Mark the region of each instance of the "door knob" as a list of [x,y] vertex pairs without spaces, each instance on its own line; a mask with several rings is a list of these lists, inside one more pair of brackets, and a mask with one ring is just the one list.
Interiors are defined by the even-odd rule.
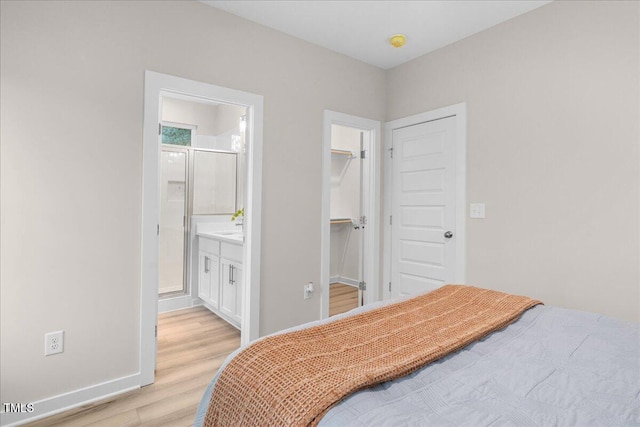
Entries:
[[453,233],[451,231],[447,231],[444,233],[444,237],[447,239],[449,239],[453,237]]

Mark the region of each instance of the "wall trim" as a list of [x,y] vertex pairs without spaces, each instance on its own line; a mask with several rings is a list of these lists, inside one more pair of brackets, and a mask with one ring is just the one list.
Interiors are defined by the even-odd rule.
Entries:
[[[194,298],[188,294],[178,296],[169,298],[161,299],[158,302],[158,313],[164,313],[183,309],[192,308],[195,302],[200,299]],[[201,300],[199,305],[203,305]]]
[[65,411],[112,397],[141,387],[140,380],[140,373],[123,377],[47,398],[38,401],[32,402],[34,406],[34,412],[30,413],[0,413],[1,419],[0,424],[4,427],[11,427],[34,421],[54,415]]

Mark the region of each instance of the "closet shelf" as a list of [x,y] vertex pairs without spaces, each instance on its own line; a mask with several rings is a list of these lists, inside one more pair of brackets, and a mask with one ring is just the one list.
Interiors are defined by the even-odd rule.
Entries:
[[343,224],[354,224],[354,220],[350,218],[331,218],[330,223],[330,224],[334,225]]
[[353,152],[346,150],[335,149],[331,149],[331,153],[332,155],[348,157],[349,158],[355,158],[355,154]]

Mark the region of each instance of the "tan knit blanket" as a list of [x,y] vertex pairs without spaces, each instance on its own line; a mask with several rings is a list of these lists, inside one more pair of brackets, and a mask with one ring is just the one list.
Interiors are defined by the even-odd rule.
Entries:
[[507,325],[519,317],[523,311],[541,302],[529,298],[461,285],[447,285],[427,294],[328,323],[293,332],[268,337],[252,344],[238,354],[223,370],[216,383],[205,420],[204,426],[299,426],[316,425],[328,410],[346,396],[358,390],[406,375]]

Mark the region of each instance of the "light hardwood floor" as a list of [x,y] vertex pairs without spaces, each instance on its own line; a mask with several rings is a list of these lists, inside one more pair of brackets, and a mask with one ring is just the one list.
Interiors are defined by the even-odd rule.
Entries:
[[330,285],[329,317],[331,316],[345,312],[354,308],[358,307],[358,289],[355,287],[339,283],[334,283]]
[[197,406],[208,383],[226,357],[240,345],[240,332],[204,307],[197,307],[159,315],[158,327],[158,350],[156,380],[154,384],[107,400],[88,405],[29,424],[33,427],[54,426],[58,427],[103,426],[115,427],[136,426],[192,426]]
[[[192,426],[197,406],[208,383],[227,356],[240,345],[240,332],[204,307],[190,309],[161,314],[158,323],[158,347],[156,383],[109,399],[91,404],[28,424],[31,427],[81,427],[86,426],[99,427],[158,426]],[[357,306],[357,289],[348,285],[332,284],[330,288],[330,315],[341,313]]]

